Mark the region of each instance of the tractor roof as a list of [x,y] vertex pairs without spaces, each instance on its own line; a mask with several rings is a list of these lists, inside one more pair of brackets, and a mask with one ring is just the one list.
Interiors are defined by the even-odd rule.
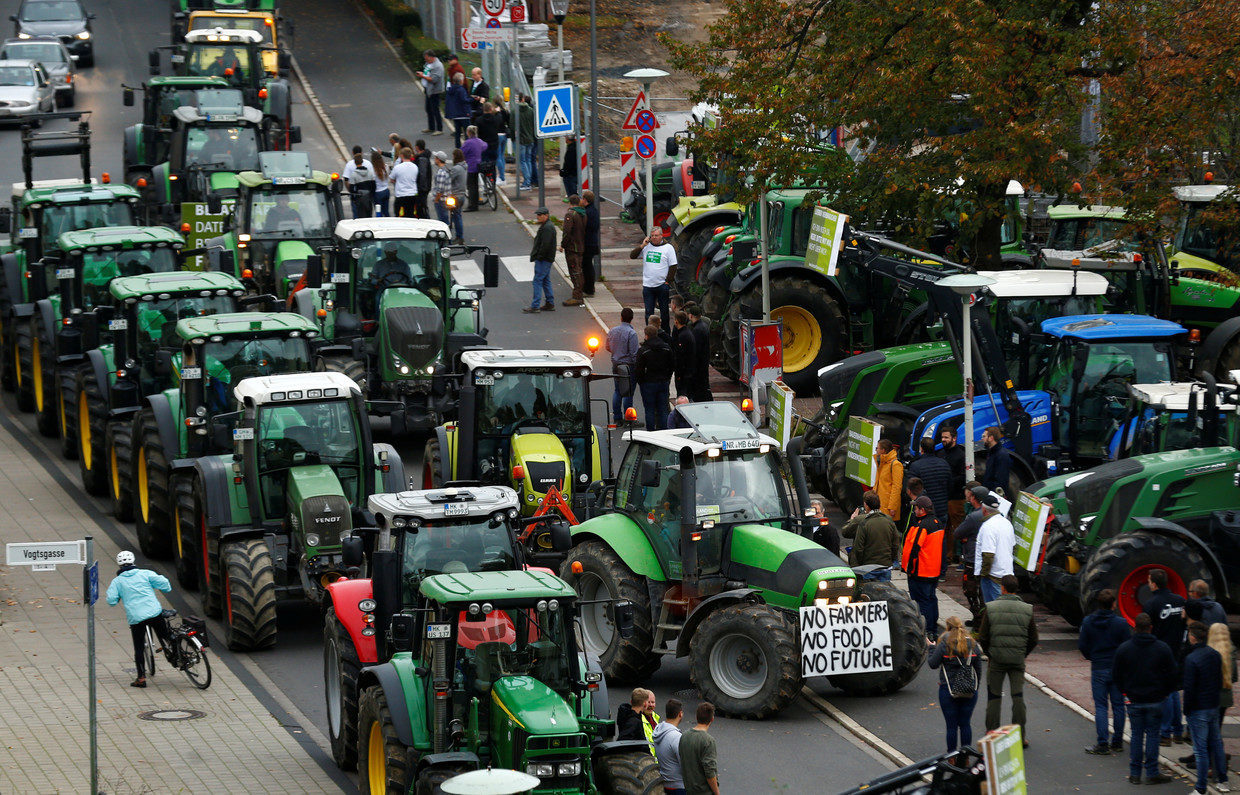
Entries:
[[353,394],[360,394],[360,388],[353,380],[341,373],[328,372],[294,373],[245,378],[233,390],[239,403],[261,405],[286,401],[319,400],[348,397]]
[[384,217],[376,218],[344,219],[338,222],[334,234],[339,239],[348,241],[366,239],[423,239],[434,238],[447,240],[450,236],[448,225],[436,220]]
[[238,180],[242,185],[252,188],[268,184],[279,186],[297,186],[311,183],[327,186],[331,184],[333,178],[325,172],[313,170],[307,153],[288,151],[267,151],[259,153],[260,171],[243,171],[238,174]]
[[185,34],[185,41],[191,44],[222,43],[239,44],[261,44],[263,37],[258,31],[215,27],[190,31]]
[[371,495],[368,508],[378,516],[384,516],[389,521],[396,516],[415,517],[423,521],[450,520],[469,517],[486,517],[498,511],[516,510],[519,506],[518,496],[512,488],[504,486],[471,486],[459,488],[446,488]]
[[[1130,386],[1131,393],[1138,399],[1150,405],[1160,406],[1171,411],[1188,411],[1190,393],[1197,392],[1197,409],[1204,407],[1205,385],[1200,382],[1163,382],[1152,384],[1134,384]],[[1220,401],[1216,408],[1221,411],[1237,411],[1240,407],[1234,403]],[[1224,384],[1221,389],[1227,391],[1234,391],[1234,387]]]
[[23,206],[39,203],[55,204],[100,203],[118,201],[137,201],[140,197],[137,189],[128,185],[116,184],[100,185],[93,179],[87,184],[78,179],[35,180],[32,187],[27,189],[24,182],[12,182],[12,196],[21,198]]
[[206,271],[174,271],[121,277],[112,280],[109,285],[110,292],[113,297],[120,300],[131,298],[146,300],[152,300],[163,294],[184,294],[222,291],[237,294],[243,293],[245,289],[241,282],[230,274]]
[[1186,329],[1177,323],[1144,315],[1115,314],[1111,315],[1086,315],[1066,316],[1044,320],[1041,325],[1041,331],[1055,337],[1076,339],[1090,342],[1112,340],[1160,338],[1168,338],[1186,333]]
[[1101,205],[1091,205],[1083,207],[1073,204],[1063,204],[1049,207],[1047,211],[1050,220],[1059,220],[1085,218],[1103,218],[1117,220],[1123,220],[1126,216],[1126,208]]
[[675,451],[688,447],[695,456],[705,454],[711,450],[760,450],[763,445],[779,447],[776,440],[757,431],[736,405],[721,401],[688,404],[677,406],[675,410],[690,424],[690,428],[655,431],[632,431],[629,435],[631,442],[644,443]]
[[1211,202],[1216,200],[1223,194],[1231,190],[1232,186],[1215,184],[1178,186],[1173,188],[1174,195],[1180,202]]
[[197,88],[229,88],[229,83],[223,77],[209,76],[157,76],[149,78],[148,87],[155,88],[168,87],[192,89]]
[[296,334],[310,337],[317,336],[318,328],[313,322],[299,314],[288,312],[271,313],[267,312],[243,312],[224,314],[180,320],[176,327],[177,334],[184,340],[204,339],[215,335],[272,334]]
[[469,369],[487,368],[514,369],[547,368],[591,368],[591,360],[580,352],[557,350],[513,350],[485,349],[467,351],[461,354],[461,361]]
[[521,570],[517,571],[498,571],[433,575],[421,581],[419,588],[421,594],[431,601],[451,605],[485,601],[500,604],[537,599],[554,599],[573,600],[576,595],[571,586],[553,574],[537,571]]
[[184,238],[179,233],[166,227],[115,226],[65,232],[58,239],[58,247],[65,252],[97,248],[102,251],[163,247],[180,248],[184,246]]
[[1049,270],[1026,270],[984,271],[978,273],[994,279],[996,283],[986,286],[986,291],[998,298],[1021,298],[1054,297],[1073,295],[1100,296],[1106,293],[1110,282],[1104,277],[1092,271]]
[[209,92],[200,92],[200,101],[198,105],[186,105],[176,108],[172,115],[180,122],[187,125],[201,123],[233,123],[258,124],[262,122],[263,115],[261,110],[243,105],[239,102],[228,101],[228,95],[234,93],[233,90],[220,90],[210,89],[209,93],[216,94],[214,106],[201,101],[201,94]]

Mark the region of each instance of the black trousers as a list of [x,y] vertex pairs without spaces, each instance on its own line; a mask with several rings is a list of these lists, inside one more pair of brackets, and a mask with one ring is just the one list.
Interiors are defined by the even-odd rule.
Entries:
[[144,654],[147,626],[151,627],[165,649],[170,648],[169,636],[167,628],[167,622],[161,614],[145,620],[137,624],[130,625],[135,657],[135,662],[138,678],[146,677]]
[[596,267],[596,257],[600,256],[600,251],[596,248],[586,247],[583,254],[582,263],[583,289],[587,295],[593,295],[595,288],[595,282],[597,278]]
[[419,203],[419,195],[396,197],[394,200],[394,217],[398,217],[413,218],[418,217],[417,210]]

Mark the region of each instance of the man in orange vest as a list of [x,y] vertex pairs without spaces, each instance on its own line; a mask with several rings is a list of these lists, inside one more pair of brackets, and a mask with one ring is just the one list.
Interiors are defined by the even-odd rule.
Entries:
[[930,643],[936,642],[938,610],[936,586],[943,567],[944,529],[936,517],[932,500],[923,494],[912,502],[913,519],[905,536],[902,555],[902,566],[907,574],[909,595],[917,603],[925,621],[926,636]]

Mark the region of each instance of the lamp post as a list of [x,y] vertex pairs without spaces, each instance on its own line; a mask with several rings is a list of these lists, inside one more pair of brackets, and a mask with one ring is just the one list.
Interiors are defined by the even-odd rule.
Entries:
[[[564,56],[563,23],[568,13],[569,0],[549,0],[550,9],[557,25],[558,80],[559,84],[564,82]],[[566,150],[566,138],[559,138],[559,153],[562,158]],[[540,179],[540,204],[543,203],[542,188],[543,179]],[[569,135],[576,135],[575,128]]]
[[983,275],[971,273],[962,273],[945,277],[935,282],[936,286],[945,287],[962,297],[962,370],[964,386],[965,466],[965,482],[974,480],[975,461],[972,370],[973,355],[972,350],[971,315],[970,310],[976,292],[984,287],[995,283],[995,279]]
[[[655,80],[668,76],[669,73],[659,69],[651,68],[642,68],[629,71],[623,75],[627,79],[633,79],[641,82],[648,104],[652,102],[651,86]],[[653,228],[653,195],[652,158],[644,158],[645,162],[646,228],[648,236]]]

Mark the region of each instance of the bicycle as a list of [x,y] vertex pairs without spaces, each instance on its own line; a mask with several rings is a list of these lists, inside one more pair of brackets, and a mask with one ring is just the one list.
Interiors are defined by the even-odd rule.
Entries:
[[488,204],[494,212],[498,209],[498,190],[496,186],[496,160],[484,160],[479,166],[479,175],[481,199],[480,203]]
[[165,609],[160,616],[165,621],[170,648],[160,649],[158,636],[150,626],[146,627],[146,641],[144,649],[144,660],[148,677],[154,677],[157,650],[162,650],[169,665],[182,671],[196,688],[204,690],[209,687],[212,677],[207,650],[209,643],[204,620],[192,616],[184,618],[175,627],[170,620],[177,616],[177,610]]

